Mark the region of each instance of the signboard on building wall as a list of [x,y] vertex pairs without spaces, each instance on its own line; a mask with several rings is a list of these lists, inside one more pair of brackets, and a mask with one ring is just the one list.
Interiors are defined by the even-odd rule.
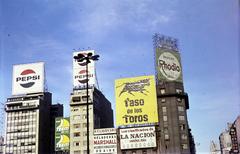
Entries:
[[43,61],[38,63],[22,64],[18,65],[14,65],[13,68],[12,88],[12,95],[16,95],[23,94],[31,93],[44,92],[44,80],[45,76],[44,71],[44,65]]
[[173,81],[182,82],[182,69],[180,56],[178,52],[169,49],[163,48],[156,48],[156,62],[157,76],[158,80],[169,81]]
[[116,108],[116,124],[119,126],[123,125],[140,124],[153,123],[158,122],[157,100],[156,93],[155,81],[154,76],[140,76],[142,77],[127,78],[119,79],[115,81],[115,86]]
[[94,85],[95,83],[95,62],[91,60],[91,61],[88,65],[88,72],[87,74],[86,65],[87,64],[85,60],[81,62],[78,62],[74,57],[80,55],[78,54],[82,54],[86,56],[87,56],[88,53],[92,53],[94,56],[94,50],[85,50],[87,51],[83,51],[75,52],[73,53],[73,86],[76,88],[81,87],[85,87],[87,82],[86,75],[88,74],[88,84],[90,85]]
[[69,120],[70,122],[69,118],[68,118],[59,117],[55,119],[55,151],[68,151],[70,147],[70,125]]
[[117,138],[116,129],[114,128],[106,128],[102,129],[94,129],[94,154],[100,154],[104,153],[113,154],[117,154]]
[[120,129],[120,144],[121,150],[130,149],[136,149],[147,148],[151,148],[156,147],[156,136],[155,127],[153,126],[149,127],[139,127],[123,129]]
[[98,135],[101,134],[99,135],[106,134],[116,134],[117,133],[115,128],[105,128],[101,129],[94,129],[94,135]]

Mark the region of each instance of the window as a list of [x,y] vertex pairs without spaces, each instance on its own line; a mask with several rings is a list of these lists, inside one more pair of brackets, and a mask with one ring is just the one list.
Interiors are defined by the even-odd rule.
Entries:
[[177,94],[182,93],[182,90],[180,89],[176,89],[176,93],[179,93]]
[[182,140],[187,140],[187,135],[186,134],[182,134],[181,137]]
[[78,142],[74,142],[74,146],[80,146],[80,143]]
[[76,129],[80,128],[80,124],[74,124],[74,129]]
[[73,108],[72,111],[75,112],[80,110],[77,108]]
[[185,118],[182,114],[180,117],[179,115],[179,120],[182,121],[186,120],[185,119]]
[[163,94],[165,94],[165,89],[160,89],[160,93]]
[[146,150],[142,150],[142,154],[147,154],[147,151]]
[[[85,101],[87,100],[87,96],[82,96],[82,100]],[[90,100],[90,96],[88,96],[89,101]]]
[[164,127],[164,133],[166,133],[167,135],[168,131],[168,127]]
[[180,130],[182,130],[182,131],[186,129],[185,126],[185,124],[180,124],[182,125],[179,125]]
[[162,107],[162,112],[165,113],[167,112],[167,107]]
[[162,98],[161,101],[163,103],[167,102],[166,101],[165,98]]
[[79,120],[80,119],[80,115],[75,115],[74,117],[73,115],[73,120]]
[[169,140],[169,135],[167,134],[165,134],[164,137],[165,140]]
[[167,121],[167,116],[163,116],[163,121]]
[[80,102],[81,101],[81,97],[73,97],[72,100],[74,102]]
[[186,144],[182,144],[182,149],[188,149],[188,145]]
[[79,137],[80,136],[80,132],[75,132],[74,135],[74,137]]
[[78,151],[74,151],[74,154],[81,154],[81,151],[79,149]]
[[182,99],[178,97],[177,100],[179,102],[183,101],[182,100]]
[[178,111],[184,111],[184,107],[182,106],[178,106]]

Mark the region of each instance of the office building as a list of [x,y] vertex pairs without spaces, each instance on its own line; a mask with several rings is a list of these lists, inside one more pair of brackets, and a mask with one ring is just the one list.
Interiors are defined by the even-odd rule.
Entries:
[[173,38],[168,37],[157,34],[153,36],[154,42],[155,60],[157,84],[156,88],[157,92],[158,113],[159,117],[159,128],[160,136],[159,141],[160,153],[171,154],[186,154],[195,153],[194,149],[194,141],[189,128],[187,114],[187,110],[189,109],[189,105],[188,94],[185,92],[184,88],[182,72],[181,57],[179,52],[177,40]]
[[238,116],[234,123],[236,130],[237,140],[239,147],[238,145],[238,150],[240,150],[240,116]]
[[220,145],[220,149],[222,154],[235,154],[239,153],[240,147],[240,129],[240,117],[239,115],[233,123],[229,123],[226,125],[228,125],[227,129],[226,129],[220,134],[219,139]]
[[43,93],[29,94],[22,96],[12,97],[7,99],[5,110],[6,112],[6,135],[5,144],[6,142],[5,154],[14,154],[18,153],[31,154],[41,154],[50,152],[50,115],[51,99],[52,95],[48,91]]
[[53,153],[54,141],[53,143],[54,135],[54,118],[59,115],[63,116],[63,106],[58,104],[52,106],[52,95],[50,92],[46,92],[45,87],[45,77],[44,62],[39,62],[37,63],[14,65],[13,68],[12,93],[12,96],[8,98],[5,104],[6,119],[5,124],[6,128],[5,131],[5,154],[49,154]]
[[232,143],[230,133],[230,131],[229,131],[232,125],[231,123],[228,123],[228,128],[223,131],[220,135],[219,138],[220,146],[221,154],[229,154],[229,151],[230,153],[232,147]]
[[[83,90],[74,90],[72,94],[71,93],[70,108],[71,112],[70,113],[70,154],[82,154],[87,152],[87,121],[86,110],[87,106],[86,97],[86,89],[81,89]],[[113,112],[111,108],[111,104],[99,90],[95,88],[89,88],[89,140],[90,146],[89,144],[90,153],[93,153],[93,138],[94,134],[93,133],[95,128],[109,128],[113,127]]]
[[[90,153],[93,153],[94,129],[101,128],[108,128],[113,127],[113,112],[111,108],[111,104],[99,90],[95,88],[96,84],[95,81],[97,80],[95,76],[95,63],[93,59],[89,58],[94,55],[94,50],[87,50],[85,51],[73,52],[73,91],[70,98],[70,154],[78,154],[87,153],[87,136],[89,135],[89,147]],[[89,121],[89,134],[87,132],[87,117]],[[87,60],[82,58],[84,57],[86,58],[86,55],[89,59]],[[89,108],[88,113],[88,118],[87,115],[87,107]],[[87,88],[88,90],[88,97],[87,94]]]

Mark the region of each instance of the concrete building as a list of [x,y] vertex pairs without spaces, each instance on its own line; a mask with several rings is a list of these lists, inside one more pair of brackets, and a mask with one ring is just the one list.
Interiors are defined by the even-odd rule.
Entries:
[[0,136],[0,154],[3,154],[4,150],[4,137],[2,136]]
[[5,142],[6,144],[5,153],[8,154],[24,153],[25,154],[29,153],[30,154],[37,154],[50,153],[50,111],[52,94],[48,92],[43,93],[29,94],[23,96],[19,96],[8,98],[7,100],[5,109],[6,113],[6,138]]
[[[70,103],[70,111],[71,109],[70,116],[70,136],[71,140],[70,141],[70,154],[85,154],[87,151],[87,120],[86,111],[87,105],[86,98],[86,89],[82,89],[80,90],[73,90],[73,93],[71,94]],[[108,128],[113,127],[113,112],[111,108],[111,104],[99,90],[95,88],[89,88],[89,133],[90,153],[93,153],[93,136],[94,128]]]
[[159,129],[161,130],[160,145],[161,150],[160,151],[167,154],[167,153],[171,154],[176,153],[190,154],[190,146],[189,133],[188,129],[189,129],[186,110],[189,109],[188,95],[184,92],[183,84],[182,83],[172,82],[165,82],[163,83],[158,85],[157,88],[158,103],[159,115]]
[[221,154],[229,154],[231,150],[232,147],[232,143],[229,129],[231,128],[232,124],[228,123],[228,128],[221,133],[219,137],[220,146]]
[[186,154],[195,153],[195,146],[193,138],[188,124],[187,111],[189,108],[189,104],[188,95],[184,89],[182,73],[181,59],[178,47],[177,40],[175,39],[157,34],[154,34],[154,48],[156,52],[155,56],[156,60],[157,88],[156,86],[157,92],[158,114],[159,116],[159,133],[160,131],[159,146],[160,148],[159,153],[172,154]]
[[236,120],[232,123],[228,123],[227,125],[228,125],[227,129],[226,129],[220,134],[219,138],[221,154],[238,154],[240,150],[240,116],[238,116]]
[[240,117],[239,115],[235,121],[234,120],[234,125],[236,132],[238,146],[238,150],[240,150]]

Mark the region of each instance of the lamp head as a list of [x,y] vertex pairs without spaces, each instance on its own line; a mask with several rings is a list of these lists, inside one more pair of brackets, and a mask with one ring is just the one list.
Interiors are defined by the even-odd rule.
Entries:
[[99,57],[99,55],[95,55],[90,58],[95,61],[99,60],[100,55]]

